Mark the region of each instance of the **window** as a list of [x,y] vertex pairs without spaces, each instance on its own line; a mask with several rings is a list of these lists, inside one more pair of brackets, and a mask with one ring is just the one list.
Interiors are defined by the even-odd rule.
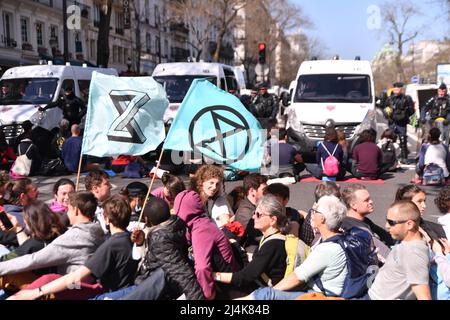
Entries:
[[119,63],[123,63],[124,62],[123,55],[123,49],[122,47],[118,47],[118,58],[117,62]]
[[113,46],[113,62],[116,62],[114,63],[118,62],[118,48],[117,46]]
[[90,39],[90,58],[92,59],[96,59],[96,40],[92,39]]
[[118,34],[124,35],[124,17],[123,13],[119,12],[116,12],[115,14],[116,32]]
[[146,51],[147,53],[151,53],[151,34],[147,33],[146,36]]
[[37,45],[40,46],[44,46],[44,42],[43,37],[44,39],[43,30],[44,32],[44,27],[43,23],[39,22],[36,22],[36,29]]
[[50,28],[50,43],[51,47],[55,47],[57,48],[59,47],[58,34],[58,27],[54,25],[51,25]]
[[3,33],[4,37],[2,38],[2,42],[7,46],[13,46],[14,38],[13,40],[14,36],[13,29],[14,31],[13,25],[13,21],[12,14],[4,11],[3,14]]
[[123,53],[123,57],[124,61],[123,61],[125,64],[128,63],[128,59],[130,58],[129,56],[128,49],[124,48],[123,51],[124,55]]
[[155,37],[155,53],[159,54],[160,52],[160,39],[159,37]]
[[28,31],[29,26],[28,19],[24,17],[22,17],[20,18],[21,32],[21,38],[23,43],[28,43],[29,35],[29,29]]
[[164,43],[164,52],[165,56],[169,56],[169,45],[167,40],[165,40]]
[[86,104],[88,101],[88,96],[89,92],[90,80],[78,80],[78,84],[80,92],[80,97]]
[[95,4],[94,7],[94,15],[93,13],[94,25],[95,27],[99,27],[100,19],[100,6],[99,4]]
[[159,8],[156,4],[154,8],[155,18],[155,27],[158,27],[160,24],[160,19]]

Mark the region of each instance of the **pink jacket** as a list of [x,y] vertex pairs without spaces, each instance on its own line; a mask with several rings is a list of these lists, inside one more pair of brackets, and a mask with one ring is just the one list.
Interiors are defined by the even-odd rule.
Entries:
[[212,271],[226,271],[224,270],[213,270],[212,266],[213,252],[215,251],[219,252],[225,262],[229,264],[230,268],[229,272],[239,271],[239,267],[233,255],[233,252],[229,241],[224,234],[210,218],[206,215],[204,207],[199,195],[195,192],[186,190],[177,195],[174,202],[174,212],[187,224],[187,230],[186,235],[187,239],[192,245],[193,252],[195,263],[195,274],[207,300],[214,297],[214,280],[212,276]]

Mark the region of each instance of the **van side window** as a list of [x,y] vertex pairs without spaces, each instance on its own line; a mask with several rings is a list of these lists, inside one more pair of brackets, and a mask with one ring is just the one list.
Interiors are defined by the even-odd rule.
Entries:
[[237,90],[237,83],[234,72],[231,70],[224,68],[224,71],[226,79],[227,89],[230,90]]
[[220,88],[225,91],[226,91],[225,80],[224,78],[220,78]]
[[90,84],[90,80],[78,80],[78,84],[80,93],[79,99],[80,98],[86,103],[88,102],[89,88]]
[[75,93],[75,84],[73,79],[65,79],[62,84],[59,94],[59,96],[62,96],[64,93],[64,89],[68,87],[71,87]]

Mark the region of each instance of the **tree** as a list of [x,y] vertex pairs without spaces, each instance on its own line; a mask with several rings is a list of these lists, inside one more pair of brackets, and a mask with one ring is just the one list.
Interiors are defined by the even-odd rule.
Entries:
[[382,6],[383,18],[386,23],[386,30],[388,34],[391,45],[396,48],[395,63],[398,81],[405,81],[406,78],[403,66],[402,58],[404,50],[404,46],[410,41],[416,38],[419,34],[420,27],[411,27],[411,22],[420,14],[417,8],[412,4],[403,0],[401,0],[393,3],[391,2],[384,3]]
[[217,9],[215,10],[216,24],[217,29],[216,46],[213,56],[214,61],[219,62],[220,60],[220,53],[223,43],[223,41],[227,32],[235,21],[238,11],[244,8],[246,4],[246,0],[214,0]]
[[209,0],[184,0],[180,1],[175,1],[171,3],[172,21],[184,21],[184,23],[189,30],[190,36],[190,40],[188,40],[188,44],[196,51],[196,61],[199,61],[204,52],[208,42],[210,40],[208,31],[212,29],[215,23],[214,16],[212,12],[213,8],[213,1]]
[[100,9],[100,17],[98,34],[97,45],[97,65],[107,67],[109,62],[109,57],[110,53],[109,48],[109,40],[110,24],[112,9],[113,0],[101,0]]

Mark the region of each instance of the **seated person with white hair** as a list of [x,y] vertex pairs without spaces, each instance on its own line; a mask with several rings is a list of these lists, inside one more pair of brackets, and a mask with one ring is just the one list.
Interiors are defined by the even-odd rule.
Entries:
[[[341,246],[337,243],[324,241],[339,234],[339,227],[346,214],[346,207],[336,196],[323,196],[318,200],[316,208],[313,209],[311,220],[312,225],[321,235],[322,241],[313,247],[306,260],[291,273],[273,287],[268,287],[257,289],[246,298],[257,300],[292,300],[307,292],[322,292],[314,281],[317,274],[327,295],[331,292],[338,297],[343,290],[345,278],[347,274],[346,255]],[[288,291],[302,286],[303,291]]]

